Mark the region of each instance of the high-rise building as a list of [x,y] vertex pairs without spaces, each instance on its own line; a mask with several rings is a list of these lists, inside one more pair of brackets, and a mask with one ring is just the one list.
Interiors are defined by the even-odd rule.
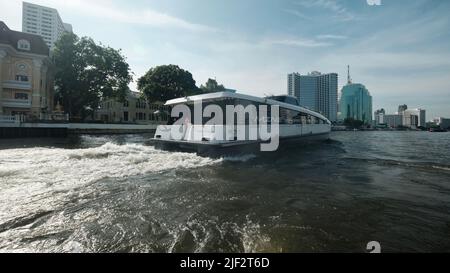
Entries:
[[29,117],[35,119],[42,119],[42,115],[52,113],[53,109],[53,73],[49,55],[49,49],[41,37],[36,35],[10,30],[4,22],[0,21],[0,115],[9,116],[18,116]]
[[301,75],[298,73],[293,73],[288,75],[288,95],[297,97],[302,106],[321,113],[334,123],[337,119],[337,100],[338,76],[336,73],[324,74],[316,71],[310,73],[307,75]]
[[38,35],[42,37],[49,48],[53,49],[55,42],[62,36],[64,32],[72,32],[72,26],[63,22],[59,15],[58,11],[55,9],[34,4],[26,2],[23,2],[22,17],[22,32]]
[[363,121],[367,124],[372,124],[372,97],[367,88],[363,84],[353,83],[350,77],[350,72],[348,75],[348,83],[343,88],[341,92],[340,107],[340,119],[343,120],[350,118]]
[[385,124],[384,117],[386,113],[384,109],[382,107],[382,109],[375,111],[375,125],[380,125]]
[[288,83],[288,95],[291,96],[298,97],[300,92],[300,76],[302,76],[298,73],[291,73],[293,74],[288,74],[288,79],[287,77]]
[[441,129],[450,129],[450,119],[448,118],[438,117],[433,120],[436,125],[439,126],[440,126]]
[[409,109],[402,112],[403,120],[403,126],[409,127],[414,129],[420,127],[425,127],[426,125],[426,111],[423,109]]
[[398,114],[401,114],[408,109],[408,107],[405,103],[404,105],[400,105],[398,108]]
[[384,115],[384,124],[391,128],[397,128],[403,126],[403,116],[398,114],[394,114],[390,115]]

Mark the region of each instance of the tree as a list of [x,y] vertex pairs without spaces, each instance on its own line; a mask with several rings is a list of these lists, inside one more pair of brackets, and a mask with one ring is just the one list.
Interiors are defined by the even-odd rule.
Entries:
[[146,96],[148,100],[156,102],[164,102],[171,99],[188,96],[199,94],[202,92],[200,90],[196,85],[191,73],[183,69],[176,65],[162,65],[150,69],[145,75],[138,79],[138,90],[142,92]]
[[53,55],[53,60],[56,68],[55,79],[55,90],[56,88],[55,100],[61,103],[65,110],[73,117],[80,117],[83,119],[96,108],[97,109],[101,99],[110,98],[116,98],[122,102],[125,98],[128,89],[128,85],[132,78],[130,74],[130,68],[120,50],[116,50],[112,48],[101,45],[97,45],[92,39],[87,37],[79,38],[74,34],[70,33],[66,33],[57,41]]
[[223,85],[219,85],[215,79],[211,79],[209,78],[205,85],[201,85],[200,89],[204,92],[202,93],[211,93],[225,91],[225,87]]
[[364,121],[353,119],[355,118],[346,118],[344,121],[344,125],[351,128],[355,129],[360,128],[364,125]]

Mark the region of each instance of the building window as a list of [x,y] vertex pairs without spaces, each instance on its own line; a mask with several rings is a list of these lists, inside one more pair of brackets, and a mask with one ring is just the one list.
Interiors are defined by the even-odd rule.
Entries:
[[16,81],[27,82],[29,81],[28,76],[24,75],[16,75]]
[[31,49],[30,42],[26,40],[22,39],[18,41],[18,49],[23,50],[29,51]]
[[145,109],[146,107],[146,103],[145,101],[137,100],[136,103],[136,108],[139,109]]
[[15,99],[20,100],[28,100],[28,94],[26,93],[15,93]]

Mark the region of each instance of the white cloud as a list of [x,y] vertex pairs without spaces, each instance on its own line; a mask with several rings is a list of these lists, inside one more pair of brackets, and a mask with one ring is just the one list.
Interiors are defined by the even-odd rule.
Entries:
[[367,0],[367,4],[372,6],[377,5],[377,6],[381,5],[381,0]]
[[271,45],[282,45],[286,46],[303,47],[312,47],[310,48],[319,47],[325,47],[330,46],[333,44],[326,42],[317,41],[313,39],[302,39],[296,38],[294,39],[282,39],[276,40],[278,39],[272,40],[267,40],[263,42],[263,43]]
[[146,9],[139,11],[129,11],[125,12],[119,9],[114,8],[110,7],[106,9],[101,6],[98,12],[90,10],[91,15],[93,16],[106,18],[116,22],[145,25],[153,26],[158,27],[170,27],[183,29],[193,31],[213,31],[214,28],[207,26],[199,24],[192,23],[185,20],[162,13],[150,9]]
[[319,35],[315,37],[318,39],[324,39],[339,40],[346,39],[349,37],[341,35],[325,34],[327,35]]
[[289,9],[283,9],[283,11],[290,14],[302,19],[307,20],[311,20],[312,18],[297,10]]
[[336,0],[300,0],[294,3],[305,8],[319,8],[327,10],[335,14],[335,18],[339,20],[340,21],[351,21],[356,19],[356,16],[352,13],[350,12]]
[[[86,0],[72,0],[68,1],[52,0],[34,0],[33,3],[56,8],[64,19],[64,13],[76,13],[86,17],[100,18],[108,20],[112,23],[119,23],[143,25],[158,27],[177,28],[192,31],[215,31],[215,29],[209,26],[193,23],[183,19],[175,17],[165,13],[153,10],[149,8],[137,9],[127,9],[114,5],[114,1],[104,0],[98,0],[94,1]],[[1,4],[2,8],[0,12],[1,17],[14,13],[17,18],[20,18],[21,12],[22,2],[17,0],[11,1],[5,0],[1,0]]]

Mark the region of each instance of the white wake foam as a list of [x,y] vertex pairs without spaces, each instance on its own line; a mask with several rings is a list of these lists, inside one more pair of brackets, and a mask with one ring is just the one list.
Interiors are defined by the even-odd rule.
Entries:
[[[58,192],[66,192],[92,182],[105,178],[122,178],[160,172],[173,169],[187,169],[216,164],[223,160],[201,157],[191,153],[168,152],[157,150],[153,147],[139,144],[131,144],[119,145],[111,143],[107,143],[99,147],[83,149],[37,148],[0,150],[0,219],[8,218],[8,215],[14,215],[13,210],[20,210],[22,206],[39,206],[33,202],[26,203],[29,198],[33,199],[43,193]],[[42,203],[38,202],[40,206],[35,209],[46,210]]]

